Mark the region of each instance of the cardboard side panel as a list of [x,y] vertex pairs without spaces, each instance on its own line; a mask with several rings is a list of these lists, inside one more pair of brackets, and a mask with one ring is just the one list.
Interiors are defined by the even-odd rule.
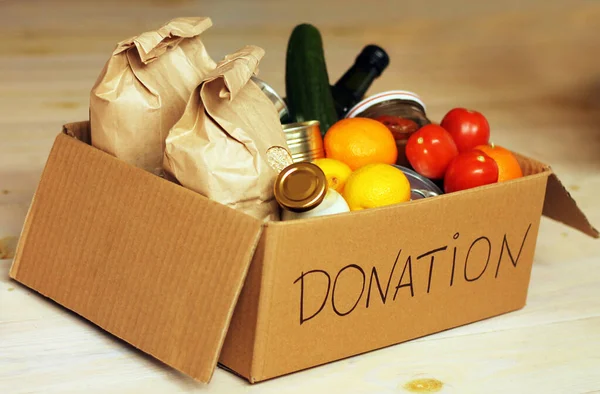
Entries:
[[219,359],[219,363],[228,369],[233,371],[249,380],[252,380],[252,369],[254,357],[255,336],[258,319],[259,300],[261,288],[261,280],[263,272],[263,264],[265,253],[265,235],[264,232],[257,248],[235,309]]
[[266,253],[263,272],[270,272],[270,292],[260,307],[256,355],[260,355],[260,367],[255,368],[253,378],[258,381],[347,357],[521,308],[525,303],[548,173],[542,173],[506,183],[386,208],[301,221],[269,224],[268,229],[276,233],[269,241],[275,253]]
[[153,356],[201,381],[208,381],[216,364],[233,310],[261,232],[261,223],[250,217],[203,198],[197,194],[130,166],[65,134],[59,134],[51,153],[27,219],[16,259],[10,273],[13,278],[81,315],[101,327]]

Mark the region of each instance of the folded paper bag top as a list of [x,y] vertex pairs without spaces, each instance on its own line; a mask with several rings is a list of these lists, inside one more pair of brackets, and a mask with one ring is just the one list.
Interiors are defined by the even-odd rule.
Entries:
[[173,19],[156,31],[149,31],[119,43],[104,68],[91,91],[90,102],[90,116],[92,140],[92,145],[133,165],[155,173],[161,173],[165,139],[170,129],[182,115],[190,95],[207,74],[215,68],[216,64],[208,54],[199,36],[212,25],[211,19],[205,17]]
[[268,163],[267,151],[274,146],[288,148],[276,108],[263,92],[250,78],[256,73],[259,62],[264,55],[264,50],[255,46],[247,46],[225,57],[197,88],[191,96],[183,115],[170,131],[167,138],[163,165],[167,175],[175,178],[180,184],[209,198],[263,220],[278,220],[280,208],[274,198],[273,186],[277,173]]

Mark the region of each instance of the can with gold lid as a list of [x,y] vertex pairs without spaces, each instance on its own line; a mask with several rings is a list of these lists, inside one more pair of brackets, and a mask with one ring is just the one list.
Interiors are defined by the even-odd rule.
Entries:
[[337,213],[348,212],[349,208],[346,202],[341,195],[334,190],[328,189],[326,176],[320,168],[312,163],[304,162],[300,162],[289,165],[280,172],[275,182],[274,189],[275,198],[283,209],[282,220],[289,220],[328,215]]
[[290,211],[301,212],[307,211],[314,208],[322,202],[327,191],[327,180],[322,170],[316,165],[309,163],[294,163],[281,171],[276,179],[274,193],[277,200],[282,207]]
[[316,159],[325,157],[325,153],[323,143],[323,139],[320,130],[320,124],[317,120],[286,124],[282,126],[288,146],[294,162],[309,162]]

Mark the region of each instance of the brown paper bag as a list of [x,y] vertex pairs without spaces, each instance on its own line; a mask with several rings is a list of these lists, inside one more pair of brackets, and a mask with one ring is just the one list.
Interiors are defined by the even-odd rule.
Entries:
[[208,73],[217,65],[209,56],[199,36],[213,24],[209,18],[175,18],[156,31],[147,32],[119,43],[102,71],[91,92],[90,107],[91,136],[93,145],[133,165],[158,174],[162,168],[165,139],[170,129],[182,115],[191,93]]
[[279,208],[273,194],[273,183],[278,173],[268,164],[267,151],[274,146],[288,148],[276,108],[263,92],[250,78],[257,70],[258,64],[265,51],[255,46],[248,46],[224,58],[192,94],[182,117],[172,129],[167,137],[164,164],[165,171],[179,181],[183,186],[196,191],[209,198],[263,220],[278,220]]

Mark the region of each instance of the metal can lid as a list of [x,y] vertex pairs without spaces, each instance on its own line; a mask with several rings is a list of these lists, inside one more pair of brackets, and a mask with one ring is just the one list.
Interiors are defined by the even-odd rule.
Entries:
[[298,212],[302,212],[310,210],[319,205],[323,200],[327,191],[327,181],[324,173],[317,165],[306,162],[299,162],[290,165],[283,169],[279,174],[275,182],[274,189],[275,198],[282,207],[291,211]]
[[371,96],[363,100],[350,109],[345,117],[348,118],[352,118],[358,116],[367,109],[379,103],[394,100],[399,100],[412,102],[420,106],[425,112],[426,107],[422,99],[415,93],[408,91],[394,90],[379,93]]
[[405,174],[409,181],[411,188],[411,199],[414,200],[429,197],[437,196],[443,194],[442,190],[431,180],[406,167],[395,164],[393,166],[401,170]]
[[289,110],[285,101],[273,88],[264,81],[260,79],[255,76],[251,76],[251,80],[257,84],[257,85],[270,100],[274,105],[279,114],[280,118],[283,118],[289,114]]

